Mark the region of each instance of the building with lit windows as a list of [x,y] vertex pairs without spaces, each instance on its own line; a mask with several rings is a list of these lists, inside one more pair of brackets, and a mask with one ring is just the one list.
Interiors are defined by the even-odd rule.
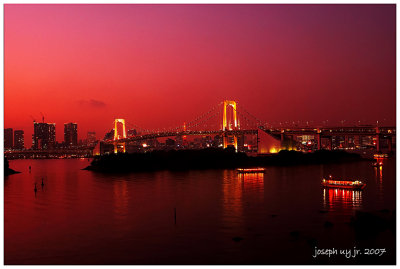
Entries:
[[6,128],[8,129],[4,129],[4,149],[11,149],[13,146],[13,129],[11,128]]
[[49,149],[54,148],[56,139],[55,127],[55,123],[44,123],[34,122],[34,133],[32,136],[32,148],[35,149]]
[[87,134],[87,144],[90,145],[94,145],[96,142],[96,133],[92,131],[89,131]]
[[65,123],[64,126],[64,138],[65,146],[68,147],[74,147],[78,145],[78,141],[77,124],[75,123]]
[[15,130],[14,133],[14,148],[17,149],[24,149],[24,131],[22,130]]

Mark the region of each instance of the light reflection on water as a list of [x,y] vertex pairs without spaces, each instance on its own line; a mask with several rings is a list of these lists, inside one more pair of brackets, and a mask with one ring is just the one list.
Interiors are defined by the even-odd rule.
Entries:
[[113,191],[114,203],[114,208],[115,216],[121,220],[127,219],[126,218],[129,212],[128,209],[129,198],[127,186],[127,182],[125,181],[121,181],[115,180],[117,181],[113,181],[113,187],[114,193]]
[[[235,170],[215,170],[174,172],[164,171],[149,173],[121,174],[102,174],[79,170],[89,163],[81,160],[16,160],[9,162],[12,168],[23,173],[9,176],[4,183],[4,238],[6,264],[231,264],[254,264],[287,263],[289,258],[291,263],[309,262],[309,245],[296,244],[290,236],[290,231],[299,230],[307,238],[329,235],[336,240],[348,240],[350,230],[337,226],[326,235],[323,227],[325,220],[346,223],[355,210],[395,209],[395,160],[385,160],[383,167],[376,169],[367,162],[310,166],[278,167],[267,167],[265,173],[238,174]],[[327,189],[321,189],[321,178],[328,173],[341,178],[360,178],[368,184],[363,191]],[[36,197],[33,191],[35,181],[39,187]],[[177,212],[177,223],[174,222],[174,207]],[[42,190],[40,184],[43,176],[45,185]],[[30,164],[33,168],[30,174],[27,169]],[[242,241],[237,242],[232,239],[241,237]],[[325,242],[333,244],[329,236]],[[297,253],[290,257],[288,253]]]
[[224,224],[228,227],[233,224],[237,227],[243,227],[244,223],[243,214],[243,198],[242,200],[243,192],[243,185],[241,181],[237,180],[235,171],[229,170],[223,170],[223,181],[222,186],[223,190],[222,207],[222,220]]
[[331,211],[338,210],[348,210],[352,211],[352,210],[361,208],[362,204],[362,190],[352,190],[336,188],[323,188],[323,195],[324,207]]

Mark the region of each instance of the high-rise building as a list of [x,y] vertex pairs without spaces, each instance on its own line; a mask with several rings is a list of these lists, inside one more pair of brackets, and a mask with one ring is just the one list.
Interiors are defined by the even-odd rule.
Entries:
[[8,129],[4,129],[4,149],[11,149],[13,146],[13,129],[11,128],[6,128]]
[[17,149],[24,149],[24,131],[22,130],[15,130],[14,133],[14,148]]
[[54,147],[55,145],[56,138],[55,131],[55,123],[44,123],[34,122],[34,133],[32,136],[32,148],[35,149],[49,149]]
[[92,131],[89,131],[87,134],[87,144],[89,145],[93,145],[96,141],[96,133]]
[[69,147],[77,146],[78,144],[77,123],[65,123],[64,126],[64,141],[66,146]]

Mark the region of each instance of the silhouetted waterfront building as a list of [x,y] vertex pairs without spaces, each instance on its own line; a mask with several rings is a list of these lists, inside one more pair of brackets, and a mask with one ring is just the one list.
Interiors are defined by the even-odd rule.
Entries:
[[96,142],[96,133],[92,131],[89,131],[87,134],[87,144],[90,145],[94,145]]
[[165,143],[167,147],[168,146],[171,147],[175,146],[175,140],[171,139],[172,138],[167,138]]
[[247,148],[246,146],[246,150],[244,145],[245,143],[245,136],[243,135],[238,135],[237,138],[237,146],[239,151],[243,151],[247,150]]
[[22,130],[15,130],[14,133],[14,148],[17,149],[24,149],[24,131]]
[[64,126],[64,140],[66,147],[75,147],[78,145],[78,141],[77,124],[75,123],[65,123]]
[[11,149],[13,146],[13,129],[11,128],[6,128],[8,129],[4,129],[4,149]]
[[54,147],[55,145],[56,138],[55,129],[55,123],[44,123],[34,122],[34,133],[32,136],[32,148],[35,149],[49,149]]
[[216,135],[213,140],[212,143],[214,147],[222,147],[223,145],[223,137],[219,135]]

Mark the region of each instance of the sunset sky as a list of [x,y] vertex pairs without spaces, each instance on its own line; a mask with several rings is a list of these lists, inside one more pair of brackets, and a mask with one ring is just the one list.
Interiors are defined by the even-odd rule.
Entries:
[[113,127],[113,119],[118,117],[145,128],[161,128],[179,125],[191,120],[225,99],[236,100],[251,113],[264,121],[276,123],[287,121],[308,121],[321,122],[328,119],[331,125],[339,125],[340,121],[374,123],[378,120],[382,125],[395,125],[396,87],[396,5],[184,5],[40,5],[6,4],[4,8],[5,82],[4,106],[5,128],[21,129],[25,131],[25,145],[30,148],[33,129],[32,117],[39,121],[43,112],[46,122],[56,122],[57,141],[63,141],[63,123],[78,122],[79,139],[85,138],[87,131],[96,131],[99,139]]

